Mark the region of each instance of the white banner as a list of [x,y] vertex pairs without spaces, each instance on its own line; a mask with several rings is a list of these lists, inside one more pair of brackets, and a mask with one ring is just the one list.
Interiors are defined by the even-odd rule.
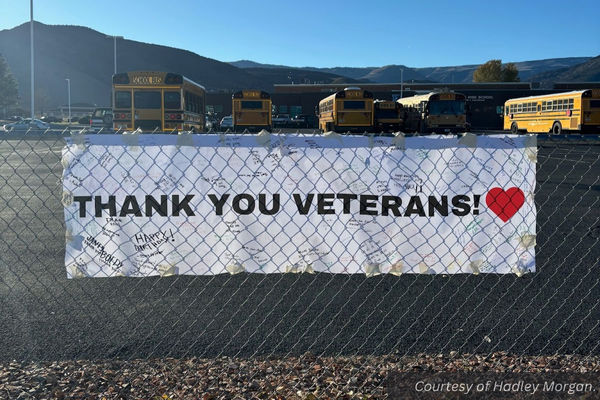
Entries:
[[68,277],[150,276],[155,275],[206,275],[243,272],[271,273],[308,272],[383,274],[525,273],[535,271],[536,211],[534,201],[537,145],[534,136],[458,136],[394,137],[271,135],[123,135],[77,135],[68,139],[63,152],[63,197],[67,239],[65,260]]

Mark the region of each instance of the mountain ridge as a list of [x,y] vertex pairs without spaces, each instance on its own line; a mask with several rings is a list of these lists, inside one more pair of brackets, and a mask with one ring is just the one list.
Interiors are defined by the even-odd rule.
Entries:
[[[403,81],[407,82],[413,80],[423,82],[458,83],[469,83],[473,81],[473,73],[481,64],[473,64],[454,66],[426,67],[413,68],[402,65],[390,65],[379,67],[339,67],[327,68],[305,67],[296,68],[282,65],[262,64],[247,60],[229,63],[243,69],[250,65],[253,70],[260,68],[270,69],[311,70],[337,74],[360,81],[364,79],[376,83],[386,83]],[[558,69],[571,68],[589,61],[596,57],[569,57],[565,58],[554,58],[541,60],[523,61],[514,63],[518,70],[521,81],[532,82],[531,78],[546,72]]]
[[[117,56],[118,72],[141,70],[168,71],[181,74],[192,80],[201,84],[209,91],[219,92],[226,91],[231,92],[244,89],[258,89],[272,92],[275,84],[304,83],[336,84],[341,83],[359,84],[364,83],[421,82],[449,83],[472,82],[472,74],[478,65],[443,67],[413,68],[403,65],[391,65],[376,67],[295,68],[281,65],[263,64],[248,60],[229,63],[223,62],[199,55],[188,50],[119,38],[117,42]],[[49,108],[67,104],[67,79],[69,79],[71,104],[90,103],[105,106],[110,106],[111,78],[114,72],[114,42],[105,34],[88,27],[71,25],[48,25],[34,21],[36,110],[42,113]],[[0,31],[0,51],[18,82],[23,105],[30,103],[31,83],[30,76],[29,21],[14,28]],[[523,76],[557,76],[568,82],[569,71],[577,66],[579,72],[573,76],[586,81],[586,76],[597,77],[600,67],[592,57],[569,57],[516,63]]]

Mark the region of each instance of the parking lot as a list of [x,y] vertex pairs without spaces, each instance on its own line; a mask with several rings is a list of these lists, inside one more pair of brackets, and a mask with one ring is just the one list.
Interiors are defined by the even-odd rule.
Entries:
[[562,138],[540,141],[536,193],[538,228],[536,251],[536,273],[527,275],[390,275],[367,278],[363,275],[302,274],[246,274],[190,277],[81,279],[67,281],[64,263],[65,239],[60,156],[66,131],[30,134],[2,133],[0,148],[0,315],[0,360],[49,360],[71,358],[114,358],[251,356],[271,354],[296,355],[308,352],[326,355],[369,354],[399,354],[508,351],[520,354],[600,354],[597,338],[600,333],[597,316],[600,293],[600,277],[595,273],[600,262],[600,142]]

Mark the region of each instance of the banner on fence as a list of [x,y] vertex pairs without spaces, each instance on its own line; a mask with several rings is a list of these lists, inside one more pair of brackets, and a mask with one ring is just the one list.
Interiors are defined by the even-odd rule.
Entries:
[[174,275],[206,275],[243,272],[312,272],[382,274],[522,273],[535,271],[536,212],[533,195],[535,186],[536,150],[535,137],[510,135],[493,136],[371,137],[280,135],[125,135],[77,135],[68,139],[63,152],[63,199],[67,237],[65,261],[68,277],[93,277]]

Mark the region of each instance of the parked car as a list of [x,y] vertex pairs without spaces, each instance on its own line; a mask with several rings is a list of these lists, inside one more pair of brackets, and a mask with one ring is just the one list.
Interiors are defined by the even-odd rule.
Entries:
[[7,131],[14,130],[33,130],[31,129],[40,130],[45,130],[50,129],[50,125],[38,119],[27,118],[22,120],[11,123],[4,125],[4,129]]
[[293,127],[300,128],[315,128],[316,126],[316,120],[314,116],[305,114],[300,114],[298,115],[297,115],[291,119],[291,124]]
[[23,120],[23,117],[19,116],[10,116],[12,117],[7,117],[6,120],[9,121],[19,121]]
[[278,114],[273,117],[272,118],[272,123],[273,127],[286,127],[291,124],[291,119],[289,114]]
[[103,130],[112,129],[113,125],[113,113],[112,108],[104,107],[95,108],[89,120],[89,123],[92,130],[98,130],[105,129]]
[[40,118],[40,120],[47,123],[51,123],[62,122],[62,119],[52,116],[44,116]]
[[222,119],[220,123],[220,129],[224,130],[233,128],[233,117],[231,116],[227,116],[223,118]]

